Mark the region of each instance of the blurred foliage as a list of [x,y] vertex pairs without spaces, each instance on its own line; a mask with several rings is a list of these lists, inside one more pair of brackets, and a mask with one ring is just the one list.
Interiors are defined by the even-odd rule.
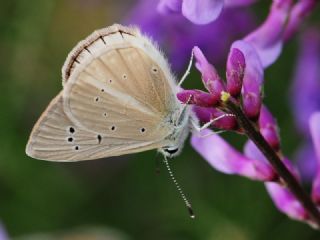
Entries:
[[[277,211],[261,183],[250,181],[240,177],[221,174],[213,169],[186,143],[183,153],[171,162],[177,177],[192,202],[196,215],[195,221],[190,219],[183,203],[169,179],[166,169],[162,166],[160,175],[155,174],[155,151],[97,161],[74,163],[57,163],[34,160],[26,156],[24,150],[28,137],[33,125],[50,100],[61,90],[60,69],[67,54],[74,45],[94,30],[120,21],[134,3],[130,1],[76,0],[35,0],[31,1],[19,0],[0,0],[0,87],[2,91],[0,95],[1,112],[0,117],[1,130],[0,147],[0,218],[10,235],[14,237],[36,233],[64,231],[83,226],[103,226],[117,229],[134,239],[191,239],[217,240],[286,239],[319,239],[319,234],[304,224],[292,221]],[[265,101],[279,121],[285,154],[292,156],[298,143],[298,136],[295,131],[287,100],[297,44],[293,41],[287,45],[281,58],[266,72]],[[268,11],[269,1],[265,1],[255,7],[262,22]],[[241,137],[229,133],[224,135],[239,148],[244,141]],[[194,87],[195,82],[199,83],[199,74],[194,71],[186,83],[187,87]]]

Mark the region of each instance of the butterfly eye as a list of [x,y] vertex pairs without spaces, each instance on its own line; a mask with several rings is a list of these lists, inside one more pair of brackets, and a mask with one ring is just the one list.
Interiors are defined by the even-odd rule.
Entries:
[[169,149],[164,149],[164,151],[172,155],[172,154],[176,154],[174,153],[178,152],[179,148],[175,148],[171,149],[167,148]]

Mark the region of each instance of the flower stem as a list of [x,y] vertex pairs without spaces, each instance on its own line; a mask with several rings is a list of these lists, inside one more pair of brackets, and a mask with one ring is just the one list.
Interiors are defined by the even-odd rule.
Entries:
[[301,185],[296,179],[290,172],[273,149],[264,138],[260,132],[256,127],[252,121],[247,117],[239,106],[230,98],[229,98],[224,101],[225,107],[235,115],[237,120],[239,124],[243,129],[248,137],[252,140],[276,171],[285,183],[288,188],[295,196],[300,202],[308,213],[310,217],[316,224],[320,229],[320,214],[317,208],[309,196],[304,190]]

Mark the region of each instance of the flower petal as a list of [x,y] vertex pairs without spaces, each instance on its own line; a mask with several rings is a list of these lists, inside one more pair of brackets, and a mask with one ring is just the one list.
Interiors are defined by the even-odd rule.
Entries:
[[276,183],[266,183],[265,185],[267,190],[273,201],[279,210],[287,215],[292,218],[298,220],[306,220],[308,219],[308,215],[306,211],[301,204],[290,191],[286,188]]
[[182,13],[185,17],[191,21],[196,24],[207,24],[215,20],[220,14],[222,10],[224,4],[224,0],[183,0],[182,7]]
[[[248,140],[245,145],[244,148],[244,154],[249,158],[265,162],[269,165],[270,165],[266,158],[251,140]],[[290,160],[285,157],[284,157],[280,160],[282,160],[284,164],[291,173],[291,175],[292,173],[299,182],[300,180],[300,175],[298,171],[295,167]],[[277,174],[275,170],[274,170],[273,170],[276,176]]]
[[[246,8],[239,10],[234,8],[224,10],[219,18],[215,21],[206,25],[202,25],[190,24],[189,20],[177,13],[159,14],[155,6],[159,3],[159,0],[137,0],[137,2],[121,22],[126,25],[136,25],[146,34],[158,42],[158,43],[168,55],[172,69],[177,73],[185,71],[185,68],[190,58],[190,51],[197,44],[206,54],[211,63],[216,64],[223,64],[225,60],[225,54],[230,48],[230,46],[234,40],[246,35],[256,27],[256,19],[253,13]],[[210,37],[208,39],[208,33],[210,33]]]
[[[265,183],[267,190],[273,201],[279,210],[292,218],[299,220],[303,220],[307,219],[307,214],[303,207],[302,207],[300,203],[290,191],[286,188],[282,186],[277,183],[273,183],[267,182],[269,183]],[[262,154],[254,144],[249,140],[245,145],[244,149],[245,155],[252,159],[256,159],[262,161],[266,161],[265,157]],[[288,169],[298,178],[298,174],[297,173],[291,164],[287,159],[285,163]]]
[[303,182],[310,183],[311,183],[314,178],[315,178],[317,170],[317,160],[312,142],[309,140],[310,141],[306,141],[302,146],[301,145],[295,154],[294,161],[296,163],[302,178]]
[[225,7],[236,7],[249,5],[254,3],[258,0],[224,0],[224,3]]
[[320,67],[320,31],[317,29],[310,29],[304,33],[302,38],[300,41],[300,49],[298,55],[291,92],[291,105],[293,109],[294,117],[297,126],[301,133],[308,137],[310,136],[309,127],[308,129],[309,123],[308,122],[310,117],[313,112],[320,110]]
[[289,21],[286,28],[284,35],[285,40],[289,40],[299,28],[302,22],[315,8],[319,1],[317,0],[299,0],[293,7],[291,11]]
[[2,224],[0,222],[0,240],[9,240],[9,238]]
[[197,152],[208,161],[210,165],[219,171],[229,174],[236,174],[247,177],[254,180],[269,181],[275,178],[272,170],[268,165],[261,161],[254,161],[244,156],[228,144],[223,138],[218,135],[207,129],[202,132],[208,137],[198,137],[194,135],[192,136],[191,143]]
[[268,17],[264,23],[257,29],[246,37],[245,36],[244,40],[252,44],[256,50],[262,62],[263,67],[265,68],[272,64],[276,60],[280,54],[282,49],[283,41],[283,35],[292,4],[292,0],[274,0]]
[[166,14],[176,12],[181,12],[182,6],[182,0],[160,0],[157,6],[158,13],[159,12],[163,14]]
[[312,194],[313,199],[319,204],[320,204],[320,112],[315,112],[317,113],[312,114],[310,118],[310,129],[315,150],[318,162],[317,163],[317,173],[313,183]]

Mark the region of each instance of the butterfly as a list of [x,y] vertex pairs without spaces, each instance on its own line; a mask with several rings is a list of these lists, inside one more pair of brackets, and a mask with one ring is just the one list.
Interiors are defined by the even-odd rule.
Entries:
[[189,125],[194,116],[188,106],[180,103],[176,97],[179,87],[164,56],[154,42],[142,34],[138,28],[116,24],[94,32],[74,48],[68,56],[62,70],[63,89],[52,101],[36,123],[32,131],[26,147],[27,155],[34,158],[51,161],[76,161],[96,159],[133,153],[154,149],[158,149],[165,157],[172,157],[179,154],[189,132]]

